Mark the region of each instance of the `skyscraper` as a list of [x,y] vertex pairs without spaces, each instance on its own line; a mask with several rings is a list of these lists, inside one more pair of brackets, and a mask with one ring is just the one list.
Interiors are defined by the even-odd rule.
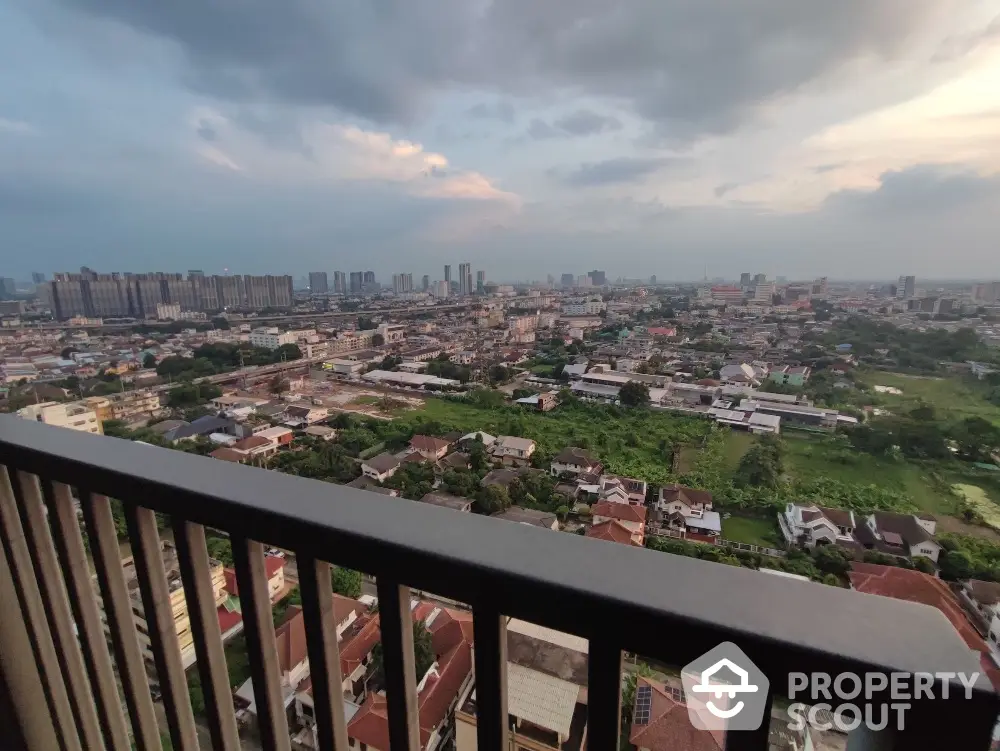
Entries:
[[594,270],[589,272],[589,276],[591,277],[591,281],[594,286],[604,286],[606,283],[606,275],[604,271],[600,270]]
[[449,264],[444,266],[444,279],[450,290],[450,285],[452,280],[451,269],[451,265]]
[[742,272],[740,278],[740,288],[748,288],[751,286],[751,282],[752,276],[750,272]]
[[350,293],[355,294],[362,292],[363,280],[363,272],[350,272]]
[[45,282],[46,280],[45,274],[40,272],[32,272],[32,282],[37,285]]
[[485,273],[482,269],[476,272],[476,295],[484,295],[485,279]]
[[309,286],[311,294],[325,294],[329,291],[328,286],[328,277],[326,272],[309,272]]
[[422,291],[427,292],[430,286],[430,279],[429,275],[424,274],[422,278]]
[[369,285],[373,286],[375,283],[375,275],[373,271],[365,271],[362,278],[363,285]]
[[334,271],[334,285],[333,292],[336,294],[346,294],[345,274],[341,271]]
[[393,274],[392,278],[393,290],[395,294],[409,293],[413,291],[412,273],[403,273],[399,274]]
[[560,286],[565,289],[572,288],[575,283],[575,276],[571,273],[563,273],[561,276]]
[[911,276],[900,276],[897,285],[897,298],[902,298],[907,299],[915,296],[915,276],[909,275]]
[[470,282],[471,276],[471,264],[466,262],[459,264],[459,292],[460,296],[468,296],[471,292],[471,286]]
[[759,273],[754,275],[753,280],[752,279],[754,285],[761,284],[766,282],[766,274]]

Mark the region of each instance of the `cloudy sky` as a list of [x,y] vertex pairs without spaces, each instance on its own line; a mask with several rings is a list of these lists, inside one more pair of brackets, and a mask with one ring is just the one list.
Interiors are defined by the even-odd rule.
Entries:
[[790,277],[887,278],[906,273],[938,278],[1000,277],[1000,17],[996,0],[499,0],[0,0],[0,274],[18,276],[88,265],[103,270],[229,270],[248,273],[375,269],[383,279],[396,270],[441,277],[441,264],[467,260],[497,281],[603,268],[611,275],[681,280],[759,272]]

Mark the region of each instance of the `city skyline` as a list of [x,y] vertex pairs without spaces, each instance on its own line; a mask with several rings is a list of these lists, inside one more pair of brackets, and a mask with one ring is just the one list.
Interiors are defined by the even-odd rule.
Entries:
[[[392,5],[378,23],[334,3],[315,13],[298,0],[265,17],[248,7],[246,23],[233,25],[225,4],[124,6],[103,1],[53,0],[0,8],[0,61],[10,80],[0,103],[0,218],[5,228],[6,274],[25,278],[35,267],[64,268],[80,255],[99,268],[155,268],[167,256],[179,267],[228,266],[259,274],[270,270],[276,257],[299,274],[319,268],[334,250],[342,268],[402,268],[409,258],[427,259],[422,274],[458,257],[478,268],[513,267],[519,276],[541,278],[564,267],[601,268],[613,257],[616,276],[698,279],[706,262],[713,271],[753,264],[793,278],[892,278],[902,269],[923,278],[980,276],[995,254],[996,207],[1000,201],[997,118],[1000,52],[995,5],[979,0],[891,1],[822,5],[799,11],[784,5],[686,8],[687,0],[621,7],[616,3],[495,4],[482,14],[461,3]],[[448,28],[435,54],[407,39]],[[364,59],[364,49],[385,49],[378,61]]]

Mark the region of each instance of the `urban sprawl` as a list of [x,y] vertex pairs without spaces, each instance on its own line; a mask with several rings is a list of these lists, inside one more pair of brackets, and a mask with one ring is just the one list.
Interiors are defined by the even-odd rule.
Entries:
[[[731,566],[930,605],[950,621],[996,687],[1000,683],[1000,282],[944,283],[903,276],[888,282],[791,281],[748,272],[728,280],[684,284],[610,277],[603,271],[559,274],[543,282],[499,284],[464,262],[437,278],[366,271],[277,275],[63,272],[0,280],[0,410],[22,419],[204,457],[339,485],[542,529]],[[586,749],[588,642],[517,619],[508,622],[508,702],[514,747],[534,751]],[[413,619],[421,742],[427,751],[476,749],[476,703],[471,612],[464,604],[414,592]],[[388,749],[389,725],[382,670],[377,589],[366,573],[337,567],[331,578],[350,748]],[[720,751],[724,737],[690,727],[679,668],[629,655],[622,690],[622,735],[635,749]],[[265,560],[292,748],[317,749],[311,679],[295,556],[272,547]],[[257,718],[231,547],[226,535],[207,530],[212,587],[241,733],[253,741]],[[165,527],[161,550],[194,714],[204,735],[207,720],[176,550]],[[771,749],[847,749],[847,736],[834,728],[789,730],[787,710],[774,703]],[[133,560],[121,560],[139,632],[147,628]],[[157,680],[149,639],[141,641],[151,683]],[[119,537],[128,542],[121,506],[112,502]]]

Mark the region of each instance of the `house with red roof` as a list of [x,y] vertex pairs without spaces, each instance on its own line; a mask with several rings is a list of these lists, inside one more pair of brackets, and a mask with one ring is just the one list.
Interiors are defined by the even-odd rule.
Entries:
[[637,677],[633,718],[628,741],[640,751],[721,751],[725,746],[725,731],[710,731],[698,729],[691,723],[681,688],[669,686],[644,677]]
[[597,539],[629,545],[639,546],[633,539],[633,534],[631,530],[616,519],[611,519],[598,524],[594,524],[586,530],[585,536],[590,538]]
[[615,520],[631,532],[632,540],[641,547],[644,542],[647,511],[646,507],[604,501],[593,505],[591,509],[593,526],[598,526],[610,520]]
[[[223,568],[225,597],[216,609],[223,641],[226,641],[241,632],[243,627],[239,590],[235,570],[231,568]],[[284,559],[276,556],[264,556],[265,572],[268,579],[268,590],[272,603],[276,602],[284,598],[294,586],[286,582],[284,575]]]

